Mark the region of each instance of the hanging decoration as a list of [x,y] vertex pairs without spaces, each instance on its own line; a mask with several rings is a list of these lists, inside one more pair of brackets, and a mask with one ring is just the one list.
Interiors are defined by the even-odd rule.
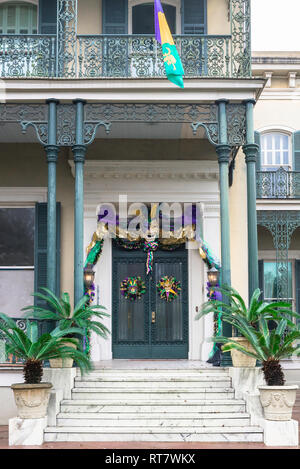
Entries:
[[179,296],[181,289],[181,285],[179,281],[174,277],[173,277],[166,276],[162,277],[157,285],[157,290],[160,295],[160,298],[169,302],[173,301],[175,299]]
[[142,296],[146,291],[146,287],[144,282],[141,278],[140,276],[135,276],[131,277],[128,277],[121,282],[120,287],[121,294],[127,299],[131,301],[141,300]]
[[146,253],[147,251],[146,271],[148,276],[152,271],[153,269],[154,252],[158,249],[159,245],[160,244],[156,241],[151,241],[145,240],[145,242],[143,244],[143,249]]

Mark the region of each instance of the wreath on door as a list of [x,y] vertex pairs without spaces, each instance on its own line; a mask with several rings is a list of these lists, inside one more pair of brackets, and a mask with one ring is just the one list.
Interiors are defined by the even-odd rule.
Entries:
[[181,289],[181,285],[179,281],[174,277],[173,277],[166,276],[162,277],[157,285],[157,290],[160,295],[160,298],[168,302],[170,302],[177,298],[179,296]]
[[121,294],[123,295],[125,299],[127,299],[131,301],[139,300],[143,297],[142,296],[146,291],[146,286],[144,282],[141,277],[137,276],[131,276],[133,277],[128,277],[121,282],[120,287]]

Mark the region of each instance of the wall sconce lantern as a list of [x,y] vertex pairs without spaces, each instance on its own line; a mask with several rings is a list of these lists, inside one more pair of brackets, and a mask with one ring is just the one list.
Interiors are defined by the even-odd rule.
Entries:
[[95,273],[93,269],[93,265],[90,263],[86,265],[86,266],[84,269],[84,283],[86,288],[88,289],[93,285],[95,276]]
[[212,267],[212,268],[208,270],[207,275],[210,286],[214,287],[218,285],[219,284],[219,280],[220,272],[214,267]]

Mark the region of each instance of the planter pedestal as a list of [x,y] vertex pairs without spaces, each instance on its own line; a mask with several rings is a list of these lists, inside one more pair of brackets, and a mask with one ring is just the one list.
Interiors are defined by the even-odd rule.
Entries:
[[44,431],[47,426],[47,417],[35,419],[21,419],[17,417],[9,420],[9,446],[35,446],[42,445],[44,441]]

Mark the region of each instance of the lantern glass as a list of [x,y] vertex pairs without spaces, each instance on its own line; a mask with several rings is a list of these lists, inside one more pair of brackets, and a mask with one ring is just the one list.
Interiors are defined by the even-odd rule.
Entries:
[[89,264],[85,267],[84,272],[84,283],[87,288],[91,287],[92,283],[93,284],[95,276],[95,271],[94,273],[92,264]]
[[219,271],[215,268],[214,267],[210,269],[207,274],[208,278],[208,281],[212,286],[216,286],[218,284],[219,280]]

